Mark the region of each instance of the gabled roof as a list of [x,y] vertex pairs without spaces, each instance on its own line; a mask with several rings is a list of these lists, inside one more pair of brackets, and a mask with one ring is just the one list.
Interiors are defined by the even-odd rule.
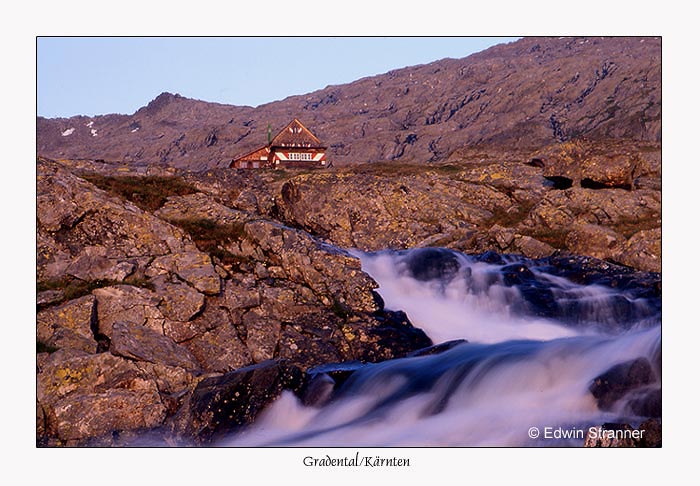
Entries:
[[292,122],[291,122],[272,139],[270,146],[285,147],[314,147],[323,148],[320,140],[309,131],[296,117]]
[[266,156],[269,154],[270,150],[269,146],[263,146],[245,154],[235,157],[234,156],[234,161],[243,160],[260,160],[260,156]]

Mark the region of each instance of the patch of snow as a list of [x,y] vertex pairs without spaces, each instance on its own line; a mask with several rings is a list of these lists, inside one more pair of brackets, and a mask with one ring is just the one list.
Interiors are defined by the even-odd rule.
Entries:
[[91,128],[91,134],[93,137],[97,136],[97,130],[93,128],[92,130]]
[[95,121],[91,121],[85,125],[86,127],[91,128],[93,126],[94,122]]
[[131,130],[132,134],[133,133],[138,131],[139,129],[139,127],[137,127]]
[[65,137],[66,136],[70,136],[75,130],[75,128],[69,128],[61,133],[61,135]]

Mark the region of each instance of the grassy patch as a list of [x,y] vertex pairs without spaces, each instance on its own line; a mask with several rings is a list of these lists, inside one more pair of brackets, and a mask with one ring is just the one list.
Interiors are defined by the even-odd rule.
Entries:
[[36,354],[45,352],[48,353],[52,353],[58,350],[59,349],[55,347],[41,342],[37,340],[36,343]]
[[569,232],[569,229],[555,229],[557,230],[542,228],[541,228],[530,231],[522,231],[522,235],[529,236],[542,242],[546,243],[555,248],[564,250],[567,249],[566,242],[566,238]]
[[506,228],[514,227],[521,222],[526,219],[535,203],[531,204],[526,204],[518,206],[517,211],[507,211],[501,208],[496,208],[492,210],[493,216],[481,224],[481,226],[488,229],[489,228],[496,224]]
[[171,223],[181,228],[191,236],[195,244],[199,250],[208,253],[210,256],[218,258],[223,264],[230,264],[239,265],[247,259],[235,255],[224,248],[225,245],[240,240],[244,238],[244,223],[238,222],[223,224],[204,218],[185,218],[187,219],[170,220]]
[[106,176],[98,174],[83,175],[85,180],[110,193],[132,202],[140,208],[147,211],[153,211],[160,208],[169,196],[193,194],[199,191],[179,177],[145,176]]
[[155,290],[155,288],[151,281],[145,277],[130,276],[121,281],[105,279],[101,279],[86,281],[67,276],[60,279],[53,279],[42,281],[37,281],[36,288],[37,293],[48,290],[58,290],[62,292],[62,298],[58,301],[51,304],[56,305],[68,301],[90,294],[94,289],[123,284]]
[[654,215],[649,217],[641,219],[623,219],[611,226],[612,229],[626,238],[629,238],[638,232],[644,230],[649,230],[661,227],[661,215]]

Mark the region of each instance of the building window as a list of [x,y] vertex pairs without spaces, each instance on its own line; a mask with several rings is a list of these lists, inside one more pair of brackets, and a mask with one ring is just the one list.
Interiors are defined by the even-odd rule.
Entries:
[[313,160],[312,154],[310,153],[289,153],[289,159],[292,160],[303,160],[308,161]]

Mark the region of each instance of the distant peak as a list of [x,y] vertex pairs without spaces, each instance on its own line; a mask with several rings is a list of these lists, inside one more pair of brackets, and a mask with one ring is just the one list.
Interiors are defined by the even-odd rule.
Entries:
[[157,111],[162,108],[177,100],[185,99],[180,95],[167,92],[163,92],[150,102],[148,104],[145,108],[145,110],[152,111]]

